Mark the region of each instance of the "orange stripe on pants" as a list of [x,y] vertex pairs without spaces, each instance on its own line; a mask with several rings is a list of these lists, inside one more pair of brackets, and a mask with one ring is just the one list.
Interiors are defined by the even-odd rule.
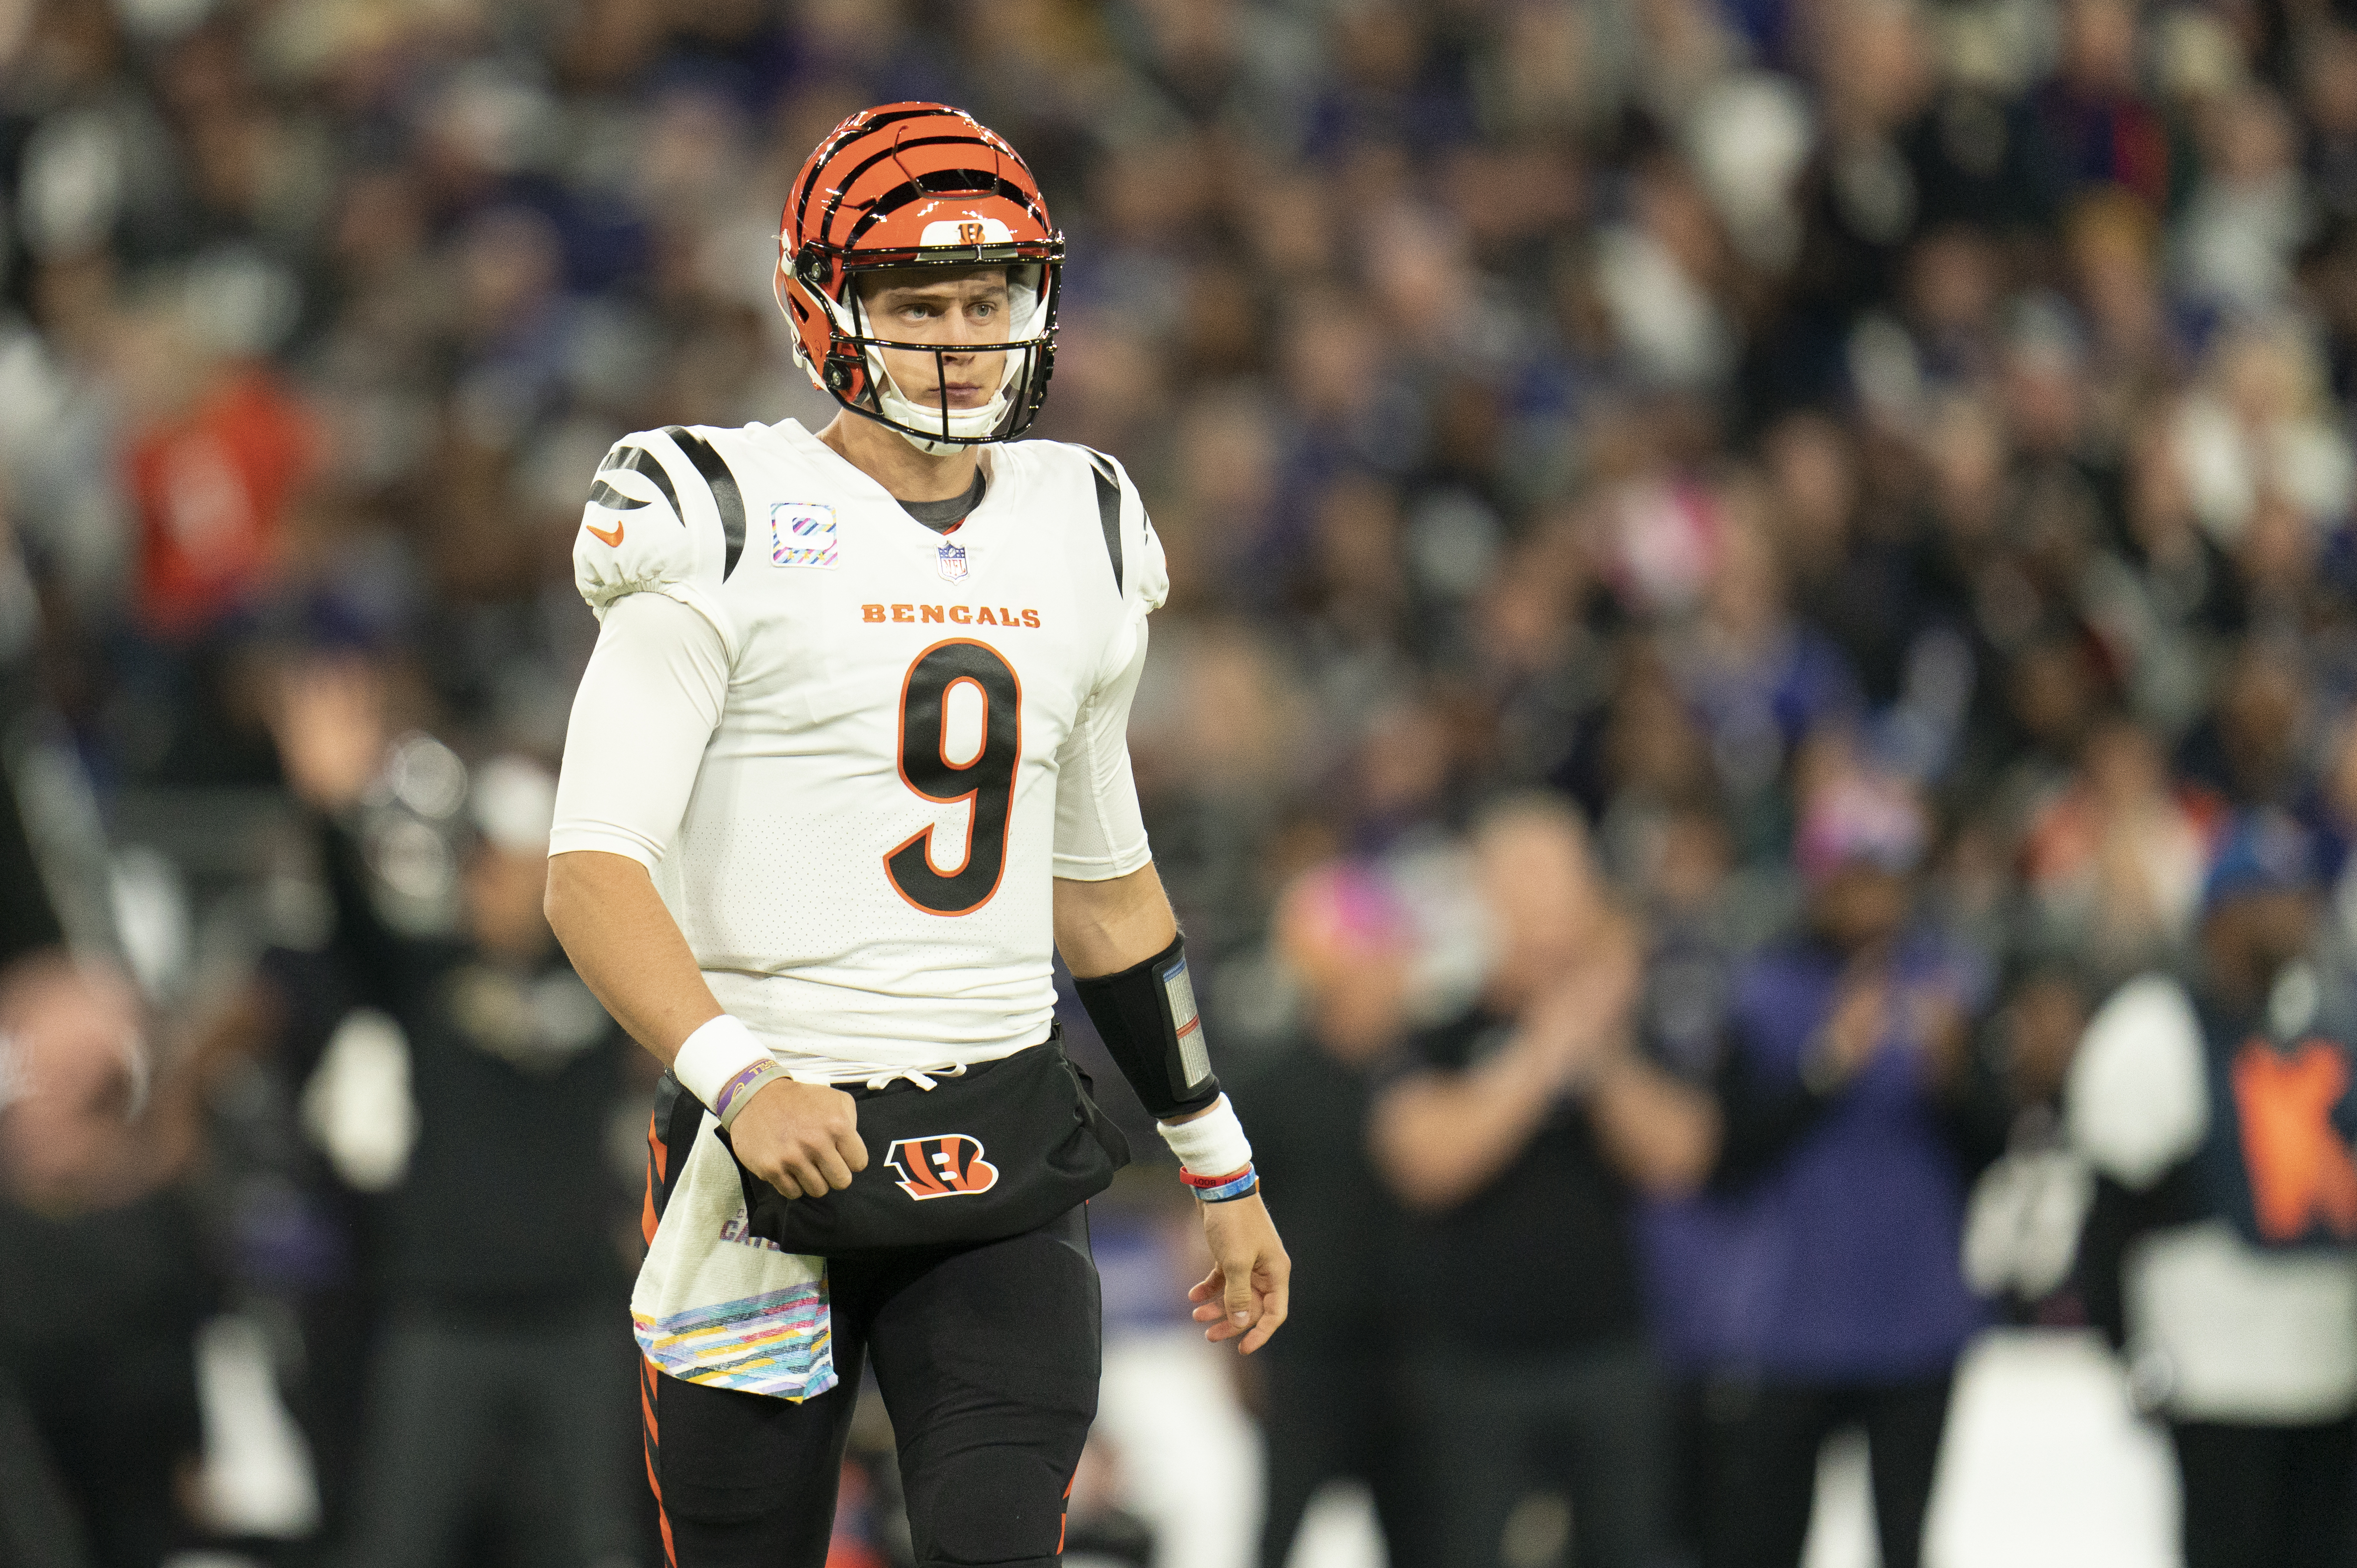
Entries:
[[657,1375],[652,1366],[642,1359],[640,1365],[641,1398],[646,1469],[651,1489],[655,1501],[667,1568],[678,1568],[672,1529],[664,1504],[659,1473],[659,1426],[655,1405]]

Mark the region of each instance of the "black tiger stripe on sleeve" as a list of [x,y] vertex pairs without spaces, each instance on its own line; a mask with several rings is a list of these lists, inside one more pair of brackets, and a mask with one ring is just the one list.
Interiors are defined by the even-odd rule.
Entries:
[[[598,473],[627,469],[646,476],[655,483],[670,505],[675,518],[685,526],[677,492],[671,477],[659,459],[643,447],[622,442],[611,449],[599,467]],[[624,496],[600,480],[594,482],[590,499],[593,503],[613,510],[629,510],[646,504]]]
[[1092,448],[1082,447],[1088,454],[1103,537],[1118,596],[1126,593],[1120,520],[1120,489],[1116,471],[1111,459]]
[[725,542],[724,582],[734,573],[742,553],[747,528],[747,511],[742,491],[726,462],[708,441],[683,426],[672,425],[663,428],[683,452],[707,484],[722,523]]

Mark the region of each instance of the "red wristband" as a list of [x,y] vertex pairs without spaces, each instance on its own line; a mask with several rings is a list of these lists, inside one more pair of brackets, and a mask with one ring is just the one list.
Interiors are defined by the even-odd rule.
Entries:
[[1226,1175],[1212,1176],[1200,1176],[1181,1166],[1182,1181],[1190,1187],[1200,1189],[1217,1187],[1235,1181],[1252,1170],[1253,1166],[1248,1164]]

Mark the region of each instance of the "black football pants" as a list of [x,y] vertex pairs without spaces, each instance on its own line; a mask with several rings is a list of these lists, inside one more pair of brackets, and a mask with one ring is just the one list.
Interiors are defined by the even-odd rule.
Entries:
[[2357,1555],[2357,1513],[2352,1513],[2352,1468],[2357,1468],[2357,1417],[2317,1424],[2270,1426],[2174,1422],[2169,1425],[2181,1478],[2183,1555],[2187,1568],[2345,1568]]
[[1061,1550],[1065,1498],[1095,1411],[1101,1360],[1100,1298],[1083,1206],[1028,1234],[966,1249],[915,1249],[880,1262],[834,1262],[828,1271],[837,1387],[803,1403],[681,1381],[641,1364],[646,1458],[662,1512],[668,1568],[823,1568],[838,1478],[865,1358],[872,1365],[893,1424],[916,1555],[924,1568],[1049,1568]]

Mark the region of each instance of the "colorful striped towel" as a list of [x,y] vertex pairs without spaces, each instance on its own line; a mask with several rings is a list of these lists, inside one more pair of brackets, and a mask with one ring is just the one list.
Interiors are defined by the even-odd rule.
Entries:
[[658,1370],[683,1380],[798,1401],[825,1392],[835,1385],[824,1260],[788,1253],[746,1231],[742,1190],[735,1161],[715,1134],[716,1122],[705,1115],[634,1285],[631,1306],[635,1335],[645,1356]]

